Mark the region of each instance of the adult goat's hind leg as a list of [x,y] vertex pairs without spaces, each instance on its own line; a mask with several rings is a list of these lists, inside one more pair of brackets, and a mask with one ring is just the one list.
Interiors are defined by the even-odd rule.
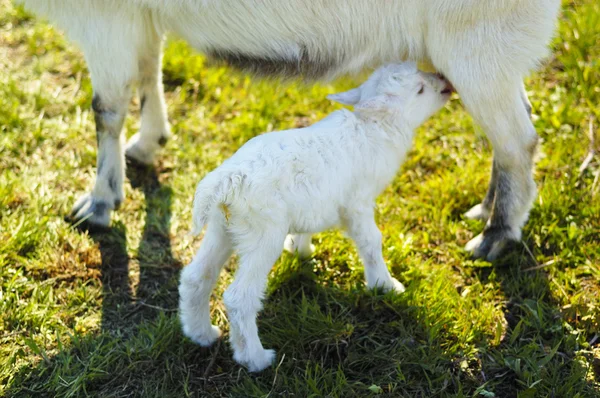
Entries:
[[474,256],[494,260],[509,242],[521,240],[521,229],[526,221],[536,193],[536,187],[532,176],[533,156],[538,138],[523,101],[520,80],[497,81],[495,85],[488,86],[489,92],[480,91],[480,85],[472,83],[462,85],[458,89],[463,101],[473,117],[484,129],[494,148],[494,164],[491,193],[493,197],[490,207],[490,215],[483,232],[469,242],[466,247]]
[[[498,172],[498,166],[495,160],[493,162],[491,176],[488,188],[486,195],[481,203],[474,206],[464,214],[466,218],[480,220],[486,222],[489,218],[495,196]],[[531,118],[532,111],[532,107],[527,95],[524,84],[522,84],[520,92],[522,101],[527,113]]]
[[532,112],[532,106],[530,101],[529,100],[524,83],[522,81],[520,89],[520,94],[523,105],[529,117],[531,118]]
[[161,65],[162,51],[162,41],[161,32],[157,32],[153,25],[146,27],[147,31],[144,37],[144,42],[140,47],[140,51],[138,63],[139,69],[139,89],[141,120],[140,131],[129,139],[126,149],[126,157],[142,164],[151,164],[154,160],[156,152],[160,147],[164,146],[171,135],[168,122],[163,90]]

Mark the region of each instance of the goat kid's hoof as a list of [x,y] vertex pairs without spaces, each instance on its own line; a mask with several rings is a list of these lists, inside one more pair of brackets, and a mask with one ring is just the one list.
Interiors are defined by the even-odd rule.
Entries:
[[220,328],[211,324],[211,327],[207,333],[194,333],[186,328],[184,326],[183,330],[184,334],[194,342],[199,345],[203,347],[208,347],[215,343],[221,336],[222,332]]
[[236,362],[244,366],[251,372],[259,372],[263,370],[272,365],[276,357],[275,351],[271,349],[262,350],[252,354],[242,353],[243,354],[234,353],[233,357]]
[[468,219],[484,221],[487,221],[489,217],[489,211],[482,205],[484,204],[477,204],[465,213],[464,212],[464,217]]
[[395,278],[392,277],[389,281],[382,282],[378,281],[377,284],[368,286],[368,288],[372,290],[377,289],[386,293],[391,292],[399,294],[405,291],[404,285]]
[[467,243],[465,247],[467,251],[471,252],[474,258],[481,258],[490,261],[496,260],[508,246],[517,241],[510,237],[506,231],[501,231],[495,232],[485,231],[478,235]]
[[403,293],[405,292],[405,288],[404,285],[395,278],[392,278],[392,285],[390,289],[388,289],[388,291],[392,291],[396,293]]
[[158,149],[166,143],[167,138],[161,138],[159,142],[153,143],[142,141],[140,137],[140,133],[137,133],[129,139],[125,149],[125,154],[128,160],[143,165],[150,165],[154,163],[156,153]]
[[71,223],[79,225],[85,223],[85,225],[91,227],[107,228],[110,223],[110,213],[114,206],[109,205],[107,202],[95,199],[91,194],[86,194],[79,199],[74,205],[70,214],[67,218]]

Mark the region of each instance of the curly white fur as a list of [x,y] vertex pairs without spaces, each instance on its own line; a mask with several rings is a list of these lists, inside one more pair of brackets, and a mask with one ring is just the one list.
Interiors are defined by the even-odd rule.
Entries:
[[275,352],[263,348],[258,336],[255,319],[259,310],[269,271],[280,254],[287,233],[308,234],[341,225],[355,242],[364,265],[367,287],[402,292],[404,288],[401,283],[391,276],[383,260],[381,235],[374,221],[375,198],[393,178],[412,142],[413,130],[444,105],[450,95],[450,87],[441,77],[417,71],[413,63],[381,67],[361,87],[329,98],[356,107],[354,113],[347,110],[337,111],[310,127],[260,135],[249,141],[219,167],[204,178],[197,187],[193,210],[194,229],[197,234],[208,223],[204,240],[195,258],[182,272],[180,286],[180,315],[185,334],[202,345],[211,344],[221,333],[211,324],[209,313],[209,296],[224,262],[233,250],[239,252],[240,264],[235,279],[223,296],[230,322],[230,338],[235,360],[254,371],[260,371],[271,363]]

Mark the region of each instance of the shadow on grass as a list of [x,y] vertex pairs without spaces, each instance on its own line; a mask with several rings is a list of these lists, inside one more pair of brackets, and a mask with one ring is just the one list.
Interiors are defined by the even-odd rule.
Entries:
[[[113,379],[111,372],[122,372],[107,354],[119,347],[121,338],[130,339],[158,318],[165,319],[164,314],[175,313],[178,299],[177,290],[178,271],[182,264],[172,256],[169,232],[170,228],[172,192],[171,188],[160,183],[156,169],[132,166],[127,168],[127,175],[133,187],[141,189],[144,193],[146,206],[145,223],[136,259],[139,267],[139,274],[131,267],[127,247],[127,228],[121,223],[114,223],[110,229],[87,229],[91,237],[98,245],[101,258],[102,305],[101,320],[101,332],[97,334],[67,336],[70,349],[60,350],[53,358],[44,354],[44,360],[33,370],[25,367],[13,380],[6,396],[31,396],[98,395],[94,392],[103,390],[102,386],[110,383],[99,382],[103,374]],[[123,396],[128,389],[124,388],[120,393],[105,391],[99,395]],[[83,368],[72,365],[73,360],[82,362]],[[88,372],[90,367],[96,367],[91,376]]]
[[[151,173],[143,186],[148,206],[144,236],[139,250],[140,276],[134,300],[128,284],[129,261],[125,244],[125,226],[119,225],[108,234],[98,235],[103,261],[104,300],[102,325],[103,332],[98,335],[74,336],[66,348],[34,369],[20,372],[21,381],[13,382],[12,395],[28,396],[33,392],[48,396],[215,396],[382,396],[405,397],[462,396],[532,397],[537,396],[574,397],[574,391],[593,391],[592,385],[586,388],[585,371],[574,359],[577,340],[571,336],[552,296],[545,273],[522,271],[532,265],[526,253],[515,252],[489,268],[475,272],[483,282],[494,277],[506,298],[507,332],[497,345],[482,334],[475,334],[476,356],[467,356],[456,335],[444,323],[453,317],[442,304],[434,308],[424,308],[418,299],[423,292],[417,280],[403,295],[395,296],[366,292],[362,284],[339,287],[335,280],[322,274],[328,265],[326,257],[304,262],[286,254],[274,270],[264,308],[258,319],[260,335],[265,347],[278,350],[277,364],[257,375],[251,374],[233,362],[229,346],[222,340],[210,349],[202,348],[183,338],[175,312],[155,308],[175,309],[177,304],[176,278],[178,263],[172,258],[168,238],[170,190],[155,183]],[[343,264],[333,264],[343,273],[351,271]],[[463,363],[463,357],[476,362]],[[151,204],[156,200],[162,201],[156,207]]]
[[141,189],[144,193],[146,206],[145,225],[138,249],[139,280],[136,285],[133,281],[135,273],[130,267],[130,261],[127,251],[126,227],[122,224],[116,224],[108,231],[90,233],[93,240],[98,243],[102,261],[101,276],[103,288],[102,329],[119,335],[124,329],[129,329],[143,321],[154,318],[159,311],[174,312],[177,306],[177,274],[181,264],[172,255],[169,233],[170,229],[172,192],[171,188],[160,184],[156,169],[149,167],[139,167],[133,166],[127,168],[127,175],[130,180],[132,187]]
[[[573,329],[560,311],[560,304],[553,295],[549,285],[550,281],[549,275],[533,259],[526,247],[520,245],[513,248],[512,252],[493,263],[493,269],[483,269],[478,272],[478,278],[484,283],[488,282],[493,271],[495,281],[500,287],[505,298],[504,305],[505,331],[499,343],[495,345],[485,341],[480,344],[481,354],[479,355],[481,370],[480,379],[482,395],[491,390],[498,397],[535,397],[539,396],[560,397],[589,396],[580,394],[584,392],[594,397],[595,385],[585,379],[592,370],[585,367],[577,358],[581,349],[580,340],[576,334],[571,333]],[[532,246],[530,242],[524,243]]]
[[[183,337],[175,314],[161,312],[155,317],[139,317],[145,306],[133,315],[126,316],[140,304],[133,301],[123,276],[128,264],[125,257],[124,228],[119,225],[100,246],[119,267],[102,277],[106,284],[102,332],[97,335],[72,336],[68,347],[35,368],[22,371],[13,384],[11,392],[12,396],[27,396],[31,393],[50,396],[177,396],[265,396],[269,394],[302,396],[368,396],[379,392],[393,396],[425,397],[434,394],[454,393],[461,388],[453,383],[458,374],[454,358],[445,354],[443,341],[423,321],[424,309],[411,304],[418,289],[401,296],[367,292],[361,284],[351,287],[339,287],[331,281],[322,281],[320,273],[315,267],[320,261],[303,262],[286,254],[276,267],[265,305],[258,322],[261,339],[267,348],[275,348],[278,353],[278,364],[257,375],[251,374],[233,362],[229,345],[222,341],[210,349],[199,347]],[[176,301],[176,286],[172,285],[164,297],[151,303],[166,305]],[[149,301],[155,293],[143,293]],[[131,326],[132,318],[140,323]]]

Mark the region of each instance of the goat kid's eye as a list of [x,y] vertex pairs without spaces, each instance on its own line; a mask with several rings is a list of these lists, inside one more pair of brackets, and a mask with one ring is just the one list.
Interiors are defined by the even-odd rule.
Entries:
[[423,94],[424,90],[424,86],[423,84],[418,92],[418,94]]

